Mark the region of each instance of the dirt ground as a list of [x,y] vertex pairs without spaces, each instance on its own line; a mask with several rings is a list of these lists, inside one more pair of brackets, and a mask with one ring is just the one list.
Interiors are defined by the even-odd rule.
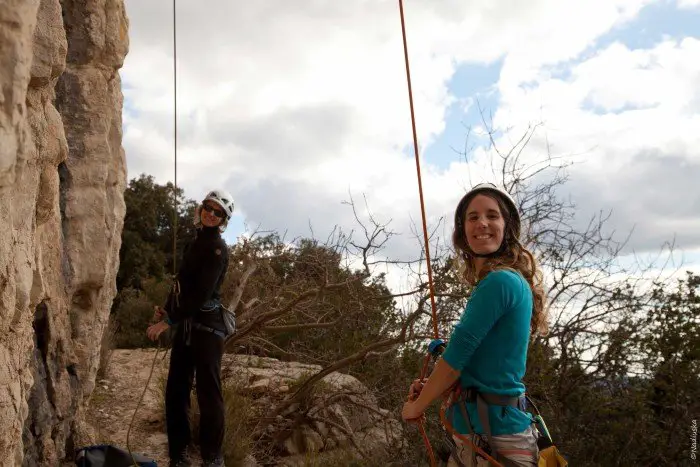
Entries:
[[[86,418],[96,430],[97,442],[115,445],[127,449],[127,432],[138,401],[145,387],[156,353],[155,349],[134,349],[132,350],[115,350],[112,355],[107,373],[103,378],[97,380]],[[168,462],[163,400],[165,379],[167,374],[167,359],[163,359],[165,351],[161,350],[158,354],[152,377],[134,420],[129,439],[132,452],[143,454],[156,460],[159,466],[167,466]]]

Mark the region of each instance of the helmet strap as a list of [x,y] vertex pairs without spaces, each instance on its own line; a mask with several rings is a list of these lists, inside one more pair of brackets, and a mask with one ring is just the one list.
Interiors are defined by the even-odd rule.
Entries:
[[501,255],[505,252],[506,248],[506,244],[505,239],[504,240],[501,244],[498,250],[495,251],[487,254],[481,254],[477,253],[470,249],[470,255],[480,258],[493,258]]

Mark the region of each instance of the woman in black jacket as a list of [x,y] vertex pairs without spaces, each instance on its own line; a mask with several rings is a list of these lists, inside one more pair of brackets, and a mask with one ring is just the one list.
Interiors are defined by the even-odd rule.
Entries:
[[195,213],[196,237],[186,248],[177,277],[179,292],[172,292],[163,308],[156,307],[155,318],[161,320],[147,329],[149,339],[156,340],[164,330],[174,327],[174,335],[166,391],[166,422],[171,466],[186,467],[191,465],[186,454],[191,435],[189,421],[190,397],[193,381],[196,376],[196,393],[201,414],[200,431],[200,450],[204,466],[223,466],[222,446],[224,433],[224,408],[220,374],[224,340],[227,335],[220,306],[220,287],[224,279],[228,264],[228,248],[221,235],[234,211],[233,198],[223,190],[214,190],[208,194]]

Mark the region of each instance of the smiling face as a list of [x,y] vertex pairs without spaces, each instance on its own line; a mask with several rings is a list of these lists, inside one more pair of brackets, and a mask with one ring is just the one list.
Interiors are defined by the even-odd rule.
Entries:
[[491,197],[480,194],[474,197],[467,207],[464,217],[464,235],[471,250],[478,254],[483,255],[489,254],[497,251],[503,242],[505,226],[505,220],[502,214],[497,201]]
[[217,204],[211,201],[204,201],[201,212],[201,220],[202,224],[206,227],[216,227],[220,225],[224,218],[225,214],[221,207]]

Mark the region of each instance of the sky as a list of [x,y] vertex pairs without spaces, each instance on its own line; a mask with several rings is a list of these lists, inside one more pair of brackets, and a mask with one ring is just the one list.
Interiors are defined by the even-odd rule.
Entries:
[[[594,213],[612,211],[607,226],[622,238],[633,229],[625,254],[654,255],[671,239],[677,247],[676,264],[700,272],[700,0],[590,0],[585,2],[492,0],[487,1],[405,0],[404,5],[426,213],[431,227],[450,217],[466,186],[494,180],[484,119],[495,129],[499,148],[508,150],[530,125],[541,124],[522,153],[522,161],[536,163],[548,154],[570,162],[567,181],[557,193],[577,204],[575,221],[583,226]],[[178,182],[188,198],[201,199],[210,188],[221,187],[234,195],[236,213],[224,235],[229,243],[255,229],[285,231],[288,238],[313,234],[322,239],[336,224],[349,231],[355,227],[352,211],[343,201],[366,199],[373,216],[397,232],[386,253],[394,258],[416,256],[421,248],[413,233],[421,218],[398,4],[396,0],[317,0],[246,2],[239,0],[210,0],[204,9],[199,1],[177,0],[177,30]],[[172,2],[163,0],[125,0],[130,26],[130,47],[121,74],[124,97],[124,143],[129,179],[146,172],[161,183],[173,180],[173,43]]]

